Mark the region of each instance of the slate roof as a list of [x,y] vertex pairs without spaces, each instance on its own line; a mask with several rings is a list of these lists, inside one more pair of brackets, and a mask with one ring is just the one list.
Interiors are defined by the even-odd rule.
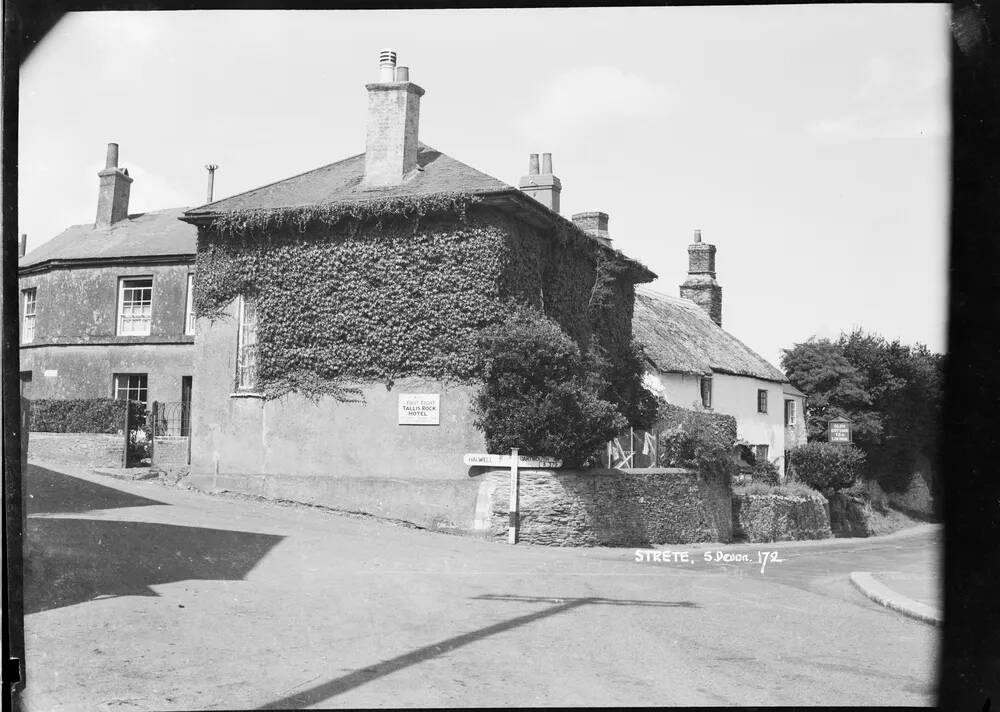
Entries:
[[690,300],[669,296],[644,287],[637,287],[633,320],[633,334],[645,347],[647,356],[657,370],[665,373],[674,372],[709,375],[713,372],[749,376],[765,380],[788,383],[784,374],[747,346],[713,322],[706,312]]
[[419,196],[446,192],[491,193],[517,189],[419,142],[417,158],[418,170],[400,185],[377,188],[363,188],[361,184],[364,174],[365,154],[360,154],[286,179],[188,210],[187,216],[193,218],[244,209],[268,209],[401,196]]
[[52,260],[101,259],[174,255],[194,256],[196,250],[197,228],[178,219],[183,215],[186,207],[132,214],[108,228],[95,228],[93,223],[72,226],[18,260],[20,269]]

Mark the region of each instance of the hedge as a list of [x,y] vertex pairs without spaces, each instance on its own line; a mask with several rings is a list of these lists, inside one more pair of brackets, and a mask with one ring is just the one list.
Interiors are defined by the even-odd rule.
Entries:
[[94,433],[118,433],[123,431],[126,409],[129,401],[107,398],[95,399],[40,399],[31,401],[30,420],[30,430],[37,432]]
[[853,486],[861,474],[865,459],[865,453],[853,445],[827,442],[811,442],[794,448],[789,451],[789,461],[799,481],[819,490],[841,490]]
[[701,473],[721,475],[728,482],[738,469],[733,454],[737,431],[736,419],[732,416],[723,414],[689,410],[661,401],[659,407],[657,421],[654,429],[659,432],[657,462],[659,466],[696,468]]

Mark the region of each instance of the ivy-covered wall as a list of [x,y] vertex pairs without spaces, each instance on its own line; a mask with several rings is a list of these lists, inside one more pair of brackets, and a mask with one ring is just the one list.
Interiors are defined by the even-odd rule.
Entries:
[[199,230],[195,309],[199,317],[216,318],[233,298],[241,294],[255,300],[258,309],[259,375],[261,391],[270,399],[293,390],[312,396],[338,393],[345,380],[390,383],[407,375],[467,382],[476,377],[476,332],[503,319],[512,300],[539,305],[586,349],[595,339],[614,368],[623,366],[629,352],[635,266],[613,254],[601,251],[593,240],[573,229],[544,231],[526,226],[506,213],[476,205],[472,197],[453,195],[422,203],[384,201],[383,212],[339,209],[230,214]]

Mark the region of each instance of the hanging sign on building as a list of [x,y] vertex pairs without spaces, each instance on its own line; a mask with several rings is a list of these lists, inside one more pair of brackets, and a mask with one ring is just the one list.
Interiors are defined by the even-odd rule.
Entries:
[[440,394],[418,394],[400,393],[398,399],[398,425],[440,425]]
[[833,418],[828,421],[828,442],[851,442],[852,438],[851,427],[852,421],[842,417]]

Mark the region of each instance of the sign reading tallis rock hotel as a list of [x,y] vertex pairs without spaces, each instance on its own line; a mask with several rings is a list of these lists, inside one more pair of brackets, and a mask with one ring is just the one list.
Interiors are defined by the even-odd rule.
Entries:
[[398,401],[398,424],[423,425],[440,425],[440,394],[414,394],[400,393]]

